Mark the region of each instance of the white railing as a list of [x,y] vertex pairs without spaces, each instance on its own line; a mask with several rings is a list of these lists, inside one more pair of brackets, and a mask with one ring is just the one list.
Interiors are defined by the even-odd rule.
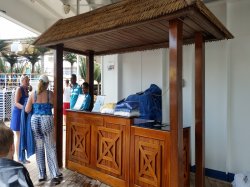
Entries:
[[[15,73],[10,74],[0,73],[0,90],[12,90],[19,86],[20,84],[20,78],[22,74],[13,74]],[[37,82],[39,75],[35,74],[31,75],[32,74],[27,75],[29,76],[31,84],[35,81],[36,82]]]
[[14,96],[15,94],[13,89],[13,91],[7,90],[0,90],[0,120],[4,121],[7,120],[5,119],[10,120],[11,116],[12,109],[14,105]]

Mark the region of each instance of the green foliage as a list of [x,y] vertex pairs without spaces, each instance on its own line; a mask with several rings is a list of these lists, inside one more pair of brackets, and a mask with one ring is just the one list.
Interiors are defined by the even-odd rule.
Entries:
[[11,67],[10,72],[13,72],[13,68],[14,66],[18,61],[18,55],[14,54],[8,54],[4,52],[2,52],[2,55],[5,60],[5,61],[9,62],[9,63]]
[[[28,52],[28,50],[23,54],[21,55],[24,57],[30,62],[31,62],[32,66],[32,73],[35,73],[35,64],[40,60],[40,56],[42,56],[48,51],[50,50],[48,48],[40,47],[34,47],[34,49],[32,53]],[[41,72],[41,68],[39,64],[39,72]]]
[[39,54],[43,55],[50,50],[49,48],[41,47],[34,47],[41,53]]
[[6,66],[5,68],[5,63],[2,59],[1,57],[0,59],[0,73],[7,73]]
[[82,79],[86,80],[86,71],[87,73],[86,67],[87,69],[86,62],[86,58],[85,58],[81,56],[80,56],[79,60],[80,58],[79,65],[79,69],[80,75]]
[[8,45],[4,40],[0,40],[0,53],[4,51],[5,51],[5,50]]
[[[86,80],[87,69],[86,58],[82,57],[80,57],[79,67],[80,75],[82,79]],[[101,68],[99,64],[95,63],[94,66],[94,80],[96,80],[99,84],[101,81]]]
[[23,57],[24,57],[30,62],[31,62],[32,65],[36,65],[34,64],[40,60],[39,55],[40,57],[40,53],[33,53],[31,54],[24,54]]
[[95,79],[98,83],[98,85],[101,81],[101,69],[99,64],[95,63],[94,66],[94,81]]
[[[10,63],[11,68],[10,72],[20,72],[22,71],[24,67],[15,67],[15,69],[14,70],[14,66],[18,61],[18,57],[21,56],[25,57],[32,65],[32,73],[36,72],[35,71],[35,64],[40,60],[40,56],[45,54],[45,53],[50,50],[48,48],[40,47],[32,47],[32,45],[33,39],[31,39],[26,41],[28,45],[29,46],[24,49],[24,52],[16,54],[14,53],[7,53],[6,48],[9,45],[4,40],[0,40],[0,52],[2,55],[3,59],[9,63]],[[7,72],[6,68],[4,71],[3,66],[4,68],[3,64],[4,63],[0,64],[0,70],[3,71]],[[39,72],[41,72],[41,67],[39,67]],[[31,51],[29,50],[32,49]]]
[[64,60],[68,61],[71,65],[71,75],[73,72],[73,65],[76,61],[77,63],[77,58],[76,54],[72,53],[65,53],[64,58]]
[[64,60],[65,60],[71,63],[72,66],[77,60],[77,58],[76,54],[70,53],[66,53],[64,56]]
[[41,54],[40,53],[37,49],[36,51],[35,51],[31,54],[25,54],[21,55],[24,56],[30,63],[31,61],[32,67],[32,73],[36,72],[35,71],[35,64],[41,59],[39,58]]
[[41,72],[41,65],[39,64],[38,63],[35,67],[35,72],[36,74],[40,74]]
[[14,73],[18,73],[22,74],[24,70],[24,65],[20,65],[13,67],[13,71]]

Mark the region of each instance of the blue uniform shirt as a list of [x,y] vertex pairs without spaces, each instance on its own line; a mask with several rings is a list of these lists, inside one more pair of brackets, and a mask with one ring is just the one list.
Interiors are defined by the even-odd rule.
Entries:
[[83,102],[80,110],[89,110],[91,99],[91,95],[90,97],[89,93],[83,95],[85,96],[84,102]]
[[78,98],[78,95],[81,94],[82,94],[82,89],[78,84],[74,84],[76,85],[73,85],[71,89],[70,104],[70,109],[73,109],[76,102]]

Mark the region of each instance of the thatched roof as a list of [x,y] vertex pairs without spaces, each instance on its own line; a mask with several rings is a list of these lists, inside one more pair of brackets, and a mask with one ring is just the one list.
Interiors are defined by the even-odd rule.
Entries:
[[49,47],[59,44],[63,44],[66,49],[86,52],[90,50],[94,51],[98,55],[116,53],[166,47],[168,47],[168,28],[169,20],[175,19],[179,19],[183,21],[183,34],[184,44],[194,43],[194,34],[198,31],[202,31],[206,41],[213,41],[233,38],[233,36],[211,12],[206,7],[200,0],[124,0],[117,3],[112,4],[80,15],[65,19],[61,19],[52,26],[37,39],[34,44]]

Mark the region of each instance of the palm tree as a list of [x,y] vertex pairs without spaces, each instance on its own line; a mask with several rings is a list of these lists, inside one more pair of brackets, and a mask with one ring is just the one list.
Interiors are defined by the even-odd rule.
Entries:
[[22,65],[17,66],[19,65],[15,66],[15,68],[13,68],[13,72],[17,73],[21,73],[22,75],[24,68],[25,67],[21,64]]
[[99,64],[97,63],[95,63],[94,66],[94,80],[97,81],[98,85],[97,86],[97,95],[101,94],[100,93],[100,89],[99,87],[101,80],[101,69]]
[[[30,63],[31,61],[32,67],[32,73],[36,72],[35,71],[35,64],[40,60],[41,60],[41,66],[39,66],[39,73],[44,72],[44,54],[50,49],[43,47],[36,47],[32,45],[33,40],[29,40],[31,41],[27,41],[27,45],[21,55],[25,57]],[[40,58],[39,57],[40,55]]]
[[18,55],[14,54],[8,54],[4,52],[2,52],[2,54],[5,60],[10,63],[11,68],[10,71],[12,73],[14,65],[18,62]]
[[77,63],[77,58],[76,54],[70,53],[66,53],[64,56],[64,60],[65,60],[69,62],[70,62],[71,66],[71,75],[73,72],[73,65],[76,61]]
[[40,60],[39,56],[41,55],[39,51],[38,50],[34,50],[33,53],[29,54],[25,54],[21,55],[25,57],[26,58],[27,58],[28,61],[31,62],[32,66],[32,75],[35,71],[35,64]]
[[37,74],[41,74],[41,65],[39,63],[35,65],[35,73]]
[[5,40],[0,40],[0,52],[1,54],[4,50],[5,52],[5,50],[8,45],[9,44],[4,41]]
[[86,75],[87,69],[86,71],[87,67],[86,62],[86,58],[82,57],[80,57],[80,62],[79,69],[80,75],[82,79],[86,80]]
[[2,58],[0,58],[0,73],[6,73],[7,72],[4,61],[3,62]]
[[[97,63],[95,63],[94,66],[94,80],[97,81],[98,85],[97,90],[98,88],[97,93],[100,94],[100,90],[101,74],[101,69],[99,64]],[[82,57],[80,57],[80,64],[79,69],[81,78],[85,80],[86,80],[87,67],[86,62],[86,58]]]
[[[5,50],[8,45],[4,40],[0,40],[0,54],[5,51]],[[5,63],[3,61],[1,57],[0,58],[0,72],[2,73],[6,73],[7,71],[5,67]]]

